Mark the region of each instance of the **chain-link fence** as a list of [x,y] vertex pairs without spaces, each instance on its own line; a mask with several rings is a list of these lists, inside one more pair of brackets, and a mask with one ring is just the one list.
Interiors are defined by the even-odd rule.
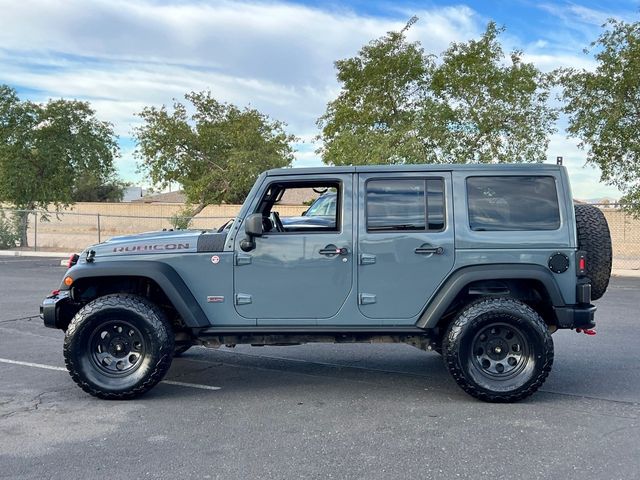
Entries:
[[612,240],[613,250],[613,269],[640,270],[640,219],[634,217],[623,210],[616,204],[593,204],[603,211],[608,223]]
[[71,212],[48,212],[28,210],[0,209],[0,249],[73,252],[81,250],[88,245],[101,242],[114,236],[161,230],[165,229],[190,228],[207,230],[217,228],[233,218],[229,216],[208,216],[184,217],[177,214],[166,216],[155,216],[98,214]]
[[[206,216],[197,216],[193,218],[180,216],[181,206],[172,205],[165,208],[158,207],[153,211],[162,215],[136,215],[93,213],[83,213],[75,211],[51,212],[0,209],[0,249],[16,249],[70,252],[79,251],[88,245],[106,240],[110,237],[156,230],[181,228],[210,229],[218,228],[233,217],[240,207],[236,206],[209,207],[203,212]],[[640,219],[636,219],[613,204],[596,204],[604,213],[609,225],[613,244],[613,268],[640,270]],[[281,206],[281,215],[299,215],[305,207]],[[131,211],[141,212],[141,206]],[[120,203],[119,208],[123,209],[126,205]],[[219,211],[221,215],[209,215]]]

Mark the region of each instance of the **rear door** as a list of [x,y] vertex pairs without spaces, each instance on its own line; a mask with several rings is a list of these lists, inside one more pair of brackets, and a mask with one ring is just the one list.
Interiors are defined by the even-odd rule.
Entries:
[[364,316],[374,319],[380,319],[382,324],[412,324],[425,305],[454,265],[454,234],[450,172],[429,172],[422,175],[411,173],[386,174],[380,173],[359,175],[358,262],[357,273],[359,309]]

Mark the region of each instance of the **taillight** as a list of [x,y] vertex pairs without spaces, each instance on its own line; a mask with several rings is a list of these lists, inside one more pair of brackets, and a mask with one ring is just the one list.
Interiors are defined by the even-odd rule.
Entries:
[[582,276],[586,275],[586,267],[587,269],[586,260],[586,252],[584,251],[579,251],[577,252],[576,253],[576,273],[578,276]]
[[74,253],[69,258],[67,263],[67,267],[70,268],[74,266],[77,262],[79,258],[79,255]]

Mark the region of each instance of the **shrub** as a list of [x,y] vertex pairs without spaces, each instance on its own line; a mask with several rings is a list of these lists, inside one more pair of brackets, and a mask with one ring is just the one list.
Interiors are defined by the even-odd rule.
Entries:
[[14,219],[8,218],[4,211],[0,209],[0,249],[8,249],[15,248],[17,243],[19,240],[19,232]]
[[189,228],[192,222],[193,218],[193,213],[189,208],[185,208],[185,209],[173,215],[168,219],[170,223],[174,229],[184,230]]

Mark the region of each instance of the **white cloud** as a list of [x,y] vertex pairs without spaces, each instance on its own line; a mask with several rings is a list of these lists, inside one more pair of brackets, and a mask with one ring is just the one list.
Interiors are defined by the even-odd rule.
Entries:
[[[463,40],[479,34],[477,15],[468,7],[450,7],[412,12],[395,12],[385,17],[361,16],[349,10],[335,7],[329,10],[277,2],[241,2],[223,1],[213,4],[180,2],[165,4],[148,1],[134,2],[114,0],[50,2],[45,0],[16,2],[0,0],[2,15],[0,19],[0,81],[35,91],[29,96],[40,101],[52,96],[90,100],[100,116],[114,123],[119,136],[129,136],[137,121],[134,115],[146,105],[166,104],[190,91],[210,89],[216,98],[240,105],[250,105],[288,123],[290,131],[310,143],[316,133],[315,121],[324,111],[327,101],[338,93],[333,61],[355,54],[362,45],[390,30],[400,29],[414,12],[421,21],[410,30],[410,39],[421,41],[428,52],[440,52],[453,40]],[[295,165],[318,162],[316,154],[300,152]],[[124,174],[131,175],[131,156],[126,154],[120,162]]]
[[[463,41],[479,36],[489,19],[467,6],[405,8],[387,4],[387,11],[374,15],[362,15],[334,3],[313,7],[272,0],[197,2],[182,1],[76,0],[53,2],[46,0],[0,0],[0,81],[27,90],[27,97],[40,101],[53,97],[79,98],[90,101],[100,116],[114,123],[119,135],[127,138],[138,121],[134,114],[147,105],[170,104],[173,98],[181,99],[186,92],[210,89],[216,98],[243,106],[250,105],[288,124],[288,130],[300,138],[294,164],[298,166],[320,165],[315,151],[316,119],[323,113],[327,102],[339,92],[333,65],[334,60],[354,55],[364,44],[390,30],[399,30],[414,13],[421,19],[408,33],[409,40],[420,40],[427,53],[440,53],[453,41]],[[553,30],[524,45],[525,59],[545,70],[566,66],[592,68],[593,62],[580,53],[586,35],[592,35],[602,13],[573,5],[544,4],[540,7],[557,16],[566,28]],[[564,154],[585,192],[590,191],[599,175],[592,168],[582,169],[585,155],[558,135],[552,139],[548,155]],[[125,178],[135,178],[135,163],[128,145],[118,165]],[[523,46],[522,38],[508,30],[502,38],[506,51]]]

